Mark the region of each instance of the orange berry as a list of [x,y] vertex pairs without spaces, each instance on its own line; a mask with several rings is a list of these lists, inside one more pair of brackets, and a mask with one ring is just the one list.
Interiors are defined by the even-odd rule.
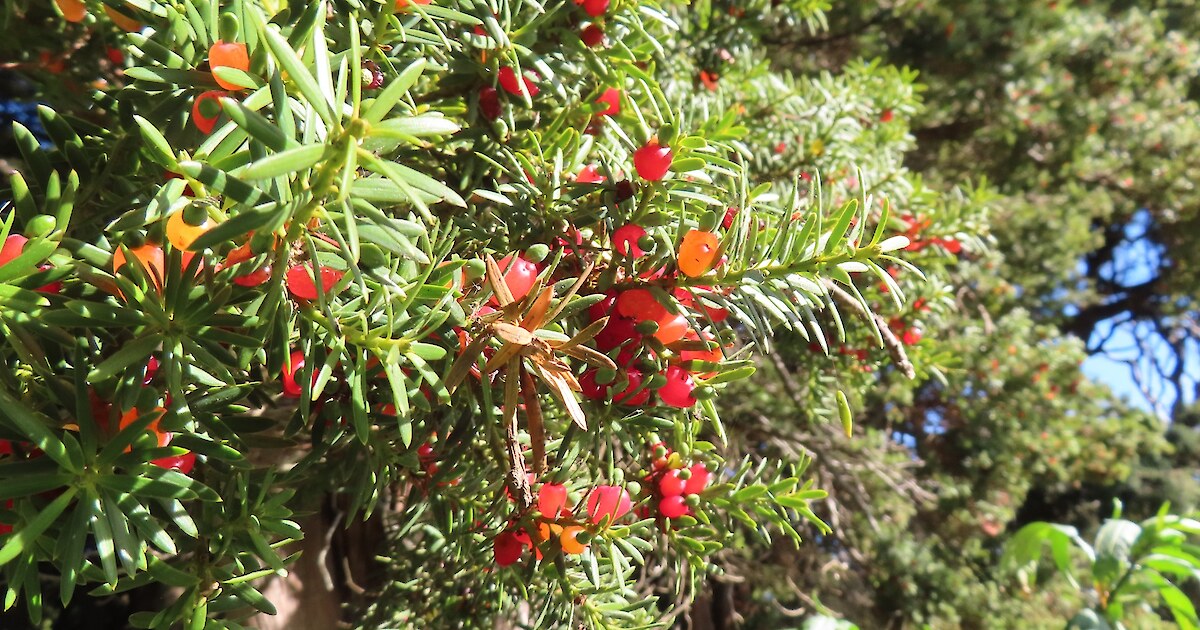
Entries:
[[407,10],[410,4],[427,5],[431,4],[431,0],[395,0],[394,11],[399,12]]
[[689,324],[685,316],[681,314],[670,314],[668,313],[657,320],[658,328],[653,336],[661,342],[665,344],[670,344],[683,338],[689,329]]
[[692,229],[684,237],[678,251],[677,263],[680,271],[690,277],[698,277],[708,272],[713,266],[719,254],[719,242],[715,233]]
[[[162,283],[165,276],[165,257],[161,247],[151,244],[145,244],[139,247],[130,248],[130,252],[140,263],[144,271],[158,291],[162,291]],[[113,271],[115,275],[128,261],[122,249],[117,249],[113,256]]]
[[[159,421],[165,413],[166,409],[161,407],[157,407],[152,411],[158,415],[148,426],[147,430],[154,433],[159,447],[163,447],[169,444],[171,437],[169,433],[160,430],[158,426]],[[119,429],[123,429],[136,420],[141,414],[135,407],[123,414],[119,421]],[[130,451],[132,447],[127,447],[126,452]]]
[[[245,72],[249,71],[249,59],[246,44],[218,40],[210,47],[208,60],[211,71],[221,67],[233,68]],[[219,85],[228,90],[237,91],[245,88],[221,79],[214,74],[214,78]]]
[[557,536],[563,531],[563,527],[557,524],[546,522],[538,522],[537,533],[538,542],[544,542],[548,540],[553,536]]
[[87,10],[85,4],[80,0],[56,0],[56,3],[63,16],[67,21],[75,23],[81,22],[87,16]]
[[564,553],[569,554],[578,554],[582,553],[587,549],[587,545],[579,542],[578,537],[584,530],[579,526],[566,526],[560,535],[560,544]]
[[194,241],[214,226],[214,222],[205,215],[203,224],[197,225],[192,225],[187,222],[184,217],[185,212],[180,211],[174,214],[169,218],[166,227],[166,235],[171,244],[178,249],[186,251]]
[[106,5],[104,8],[105,12],[115,25],[127,32],[135,32],[140,31],[143,27],[142,23],[135,19],[127,16]]

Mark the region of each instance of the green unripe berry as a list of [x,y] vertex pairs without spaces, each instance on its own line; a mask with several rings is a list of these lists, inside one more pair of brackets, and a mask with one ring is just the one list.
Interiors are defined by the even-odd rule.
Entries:
[[669,146],[674,140],[678,132],[675,126],[671,124],[664,124],[659,130],[657,134],[658,142],[660,146]]
[[714,231],[721,221],[724,215],[713,212],[708,212],[701,216],[699,223],[699,229],[708,232]]
[[183,210],[183,222],[190,226],[200,226],[205,224],[209,218],[207,208],[199,204],[191,204]]
[[212,98],[206,98],[201,100],[198,106],[199,112],[204,118],[211,119],[221,115],[222,109],[218,99]]
[[484,260],[478,259],[474,259],[467,262],[464,268],[466,275],[469,280],[476,280],[482,278],[486,273],[486,264]]
[[139,231],[132,231],[125,234],[122,240],[123,245],[130,249],[134,249],[140,247],[146,243],[147,237],[146,233]]
[[652,235],[648,233],[640,237],[637,242],[637,246],[645,252],[648,253],[652,253],[657,248],[658,242]]
[[525,253],[525,258],[531,262],[537,263],[541,262],[547,258],[550,252],[549,246],[543,243],[538,243],[528,248]]
[[596,383],[600,385],[607,385],[611,384],[616,380],[617,374],[616,370],[608,368],[601,368],[597,370],[596,377]]
[[355,118],[348,125],[347,130],[353,138],[361,138],[367,135],[370,130],[370,125],[368,121],[360,118]]
[[695,509],[700,505],[701,501],[701,497],[696,494],[690,494],[685,497],[685,503],[691,508]]
[[44,237],[53,232],[57,224],[55,217],[49,215],[41,214],[32,218],[26,226],[25,235],[32,238],[37,237]]
[[235,42],[240,31],[240,24],[236,15],[232,12],[225,12],[221,14],[218,29],[221,40],[225,42]]
[[636,325],[635,330],[642,335],[653,335],[658,331],[659,327],[657,322],[650,320],[647,320],[640,322]]

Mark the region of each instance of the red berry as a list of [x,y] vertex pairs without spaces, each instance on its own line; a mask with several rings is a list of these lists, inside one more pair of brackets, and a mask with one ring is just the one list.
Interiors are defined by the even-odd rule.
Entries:
[[886,109],[881,112],[879,121],[885,123],[891,122],[894,118],[894,113],[892,109]]
[[200,94],[194,100],[192,111],[192,122],[202,133],[207,134],[211,133],[221,115],[221,108],[219,102],[220,97],[227,96],[227,92],[211,90]]
[[[719,363],[723,358],[723,354],[719,346],[704,350],[683,350],[679,352],[679,359],[684,365],[693,371],[698,371],[705,368],[692,365],[692,362],[715,363]],[[713,336],[705,331],[702,338],[707,341],[713,341]],[[702,337],[693,333],[686,336],[686,338],[698,340]],[[711,372],[699,375],[703,378],[707,378],[711,376]]]
[[627,384],[623,391],[613,397],[613,402],[631,406],[640,406],[645,404],[649,401],[650,393],[649,388],[642,388],[643,377],[642,373],[638,370],[630,368],[625,371],[625,376]]
[[729,207],[722,219],[722,227],[725,229],[729,229],[732,225],[739,213],[739,208],[735,207]]
[[[312,301],[317,299],[317,288],[311,270],[311,266],[307,264],[291,266],[286,275],[286,281],[287,287],[292,296],[298,299]],[[331,289],[342,277],[345,273],[322,265],[319,269],[322,290],[328,296]]]
[[586,502],[587,512],[591,521],[598,524],[605,519],[612,523],[630,512],[632,506],[632,502],[628,493],[625,489],[619,486],[607,485],[596,486],[590,493]]
[[285,396],[295,398],[302,396],[303,392],[302,386],[296,380],[296,374],[303,370],[305,363],[305,356],[301,351],[297,350],[291,353],[287,362],[284,367],[281,377],[282,388]]
[[499,118],[501,114],[501,106],[498,92],[494,87],[486,86],[480,89],[479,96],[479,109],[482,115],[488,120],[493,121]]
[[669,169],[673,158],[673,154],[670,148],[661,145],[656,141],[650,141],[635,152],[633,158],[635,170],[641,178],[651,181],[658,181],[664,178]]
[[519,560],[524,550],[524,545],[521,539],[514,533],[510,531],[504,531],[497,535],[493,543],[494,556],[497,565],[503,567],[509,566]]
[[597,24],[590,24],[581,31],[580,37],[584,44],[590,48],[595,48],[603,44],[605,36],[604,31]]
[[[37,291],[50,294],[57,294],[61,291],[63,284],[62,280],[58,280],[42,286],[37,289]],[[48,264],[43,264],[39,266],[39,271],[45,271],[54,268]]]
[[21,254],[25,245],[28,241],[27,237],[17,234],[10,234],[0,248],[0,266],[3,266],[10,262]]
[[664,344],[670,344],[683,338],[690,329],[688,320],[684,315],[665,313],[662,317],[657,320],[658,328],[653,337]]
[[630,256],[635,259],[642,256],[644,252],[638,245],[639,239],[647,234],[646,230],[639,225],[631,223],[623,226],[614,231],[612,237],[613,249],[623,256]]
[[664,474],[660,479],[658,485],[660,494],[665,497],[676,496],[682,495],[686,484],[686,480],[679,478],[679,470],[671,470]]
[[545,518],[555,518],[566,505],[567,499],[567,490],[564,485],[549,483],[543,485],[539,491],[538,496],[538,509]]
[[729,316],[729,311],[720,307],[711,307],[705,304],[701,304],[711,320],[715,323],[719,323],[725,321]]
[[582,7],[587,14],[592,17],[599,17],[603,15],[608,11],[610,4],[610,0],[583,0]]
[[261,285],[270,279],[272,269],[270,265],[266,265],[257,270],[234,278],[233,282],[239,286],[248,287],[255,287]]
[[711,478],[711,474],[707,469],[703,463],[696,462],[689,469],[691,475],[686,482],[683,493],[686,495],[692,495],[701,493],[707,486]]
[[501,259],[497,263],[499,267],[504,273],[504,282],[515,300],[520,301],[526,297],[535,283],[538,272],[536,264],[517,255],[514,262],[514,256],[508,255]]
[[598,105],[606,105],[606,108],[596,112],[596,116],[613,116],[620,113],[620,108],[621,91],[616,88],[607,88],[595,102]]
[[659,502],[658,509],[660,514],[667,518],[673,519],[681,517],[689,513],[689,509],[683,496],[667,496]]
[[615,360],[618,366],[627,368],[633,366],[635,361],[643,357],[649,360],[655,360],[656,356],[652,349],[636,344],[629,344],[622,348]]
[[659,398],[667,405],[679,408],[687,408],[697,404],[693,392],[696,386],[692,376],[680,366],[669,366],[665,372],[667,381],[658,391]]
[[614,306],[617,299],[617,293],[613,290],[609,290],[605,295],[604,299],[590,306],[588,310],[588,314],[591,321],[596,321],[610,314]]
[[170,456],[157,459],[151,460],[151,464],[164,469],[175,470],[185,475],[189,474],[194,468],[196,460],[196,456],[193,452],[189,451],[179,456]]
[[658,300],[654,293],[647,289],[627,289],[620,293],[617,299],[617,311],[620,315],[639,321],[658,321],[666,318],[668,314],[666,308]]
[[520,77],[521,81],[518,83],[518,78],[514,69],[506,66],[500,69],[498,78],[500,84],[503,89],[511,94],[518,96],[522,95],[521,83],[523,83],[526,92],[532,97],[538,94],[541,90],[529,78],[524,76]]
[[607,386],[601,385],[597,382],[597,369],[590,369],[578,378],[581,394],[586,398],[593,400],[602,400],[606,399]]
[[[434,453],[432,445],[426,442],[417,448],[418,459],[425,460],[432,458]],[[390,415],[395,415],[394,406],[392,412]]]
[[618,347],[625,343],[635,340],[640,340],[641,336],[636,330],[637,322],[631,318],[619,316],[612,316],[607,324],[595,338],[596,346],[603,351],[608,351]]
[[159,362],[156,357],[152,356],[148,360],[145,367],[143,382],[144,387],[150,385],[154,378],[160,366]]
[[607,180],[604,176],[599,174],[598,167],[595,165],[587,165],[581,169],[579,173],[576,177],[576,182],[581,184],[602,183]]

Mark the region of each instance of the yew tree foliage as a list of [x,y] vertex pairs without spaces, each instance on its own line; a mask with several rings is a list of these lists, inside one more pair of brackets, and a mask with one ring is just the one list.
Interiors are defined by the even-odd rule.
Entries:
[[[737,94],[720,92],[718,60],[734,58],[726,44],[778,28],[820,29],[825,8],[816,3],[492,2],[91,2],[27,3],[9,0],[7,19],[115,48],[105,80],[38,112],[51,148],[17,125],[22,167],[9,178],[0,258],[0,501],[0,560],[9,608],[19,599],[36,623],[44,602],[164,584],[178,593],[164,609],[134,615],[138,627],[237,627],[250,613],[274,611],[256,581],[288,570],[284,546],[304,536],[296,521],[315,495],[331,493],[346,504],[348,519],[387,518],[390,548],[381,551],[396,579],[379,588],[369,613],[380,625],[481,625],[519,614],[536,626],[632,627],[669,621],[729,546],[829,532],[809,504],[825,495],[806,473],[808,455],[737,448],[715,404],[731,383],[749,378],[777,331],[794,330],[832,362],[849,336],[882,351],[898,372],[926,374],[936,366],[912,366],[903,348],[914,338],[882,315],[903,308],[917,269],[899,256],[918,222],[891,214],[891,206],[941,207],[897,166],[907,138],[891,116],[915,102],[911,74],[864,63],[841,77],[802,79],[758,71]],[[852,433],[851,395],[831,382],[807,410]],[[679,52],[709,50],[711,59],[694,65]],[[798,171],[804,155],[819,156],[817,168]],[[760,147],[787,129],[768,158]]]

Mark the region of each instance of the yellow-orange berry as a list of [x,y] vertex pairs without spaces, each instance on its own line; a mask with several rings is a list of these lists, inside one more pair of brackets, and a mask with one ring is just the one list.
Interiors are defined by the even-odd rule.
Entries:
[[717,236],[711,232],[693,229],[685,235],[679,247],[677,262],[680,271],[690,277],[702,276],[712,268],[719,254],[719,242]]
[[[210,71],[222,67],[233,68],[245,72],[249,71],[249,60],[247,48],[244,43],[228,42],[218,40],[209,48],[209,61]],[[243,87],[224,80],[214,74],[214,78],[219,85],[225,89],[233,91],[243,90]]]
[[87,14],[87,10],[85,4],[80,0],[56,0],[59,9],[65,19],[70,22],[77,23],[83,20]]

